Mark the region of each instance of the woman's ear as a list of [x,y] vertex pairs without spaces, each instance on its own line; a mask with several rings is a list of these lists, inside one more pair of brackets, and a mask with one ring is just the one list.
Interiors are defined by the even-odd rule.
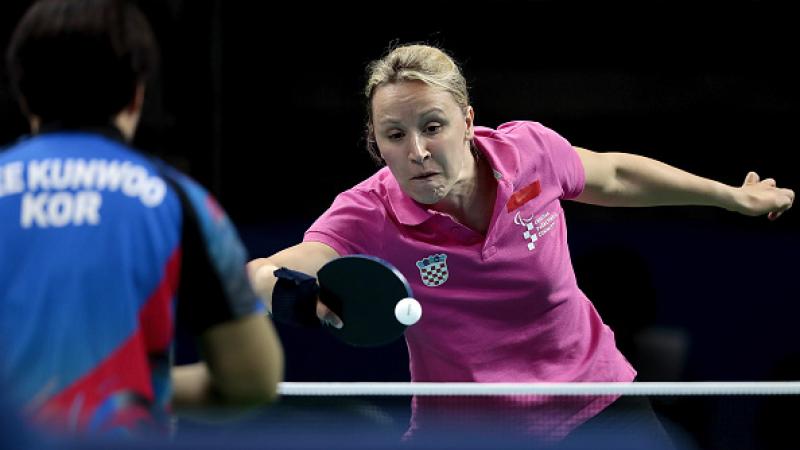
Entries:
[[17,98],[17,100],[20,110],[27,120],[30,128],[31,134],[37,134],[41,125],[41,121],[40,117],[30,112],[27,101],[21,94]]
[[132,140],[138,126],[144,102],[145,88],[143,83],[137,83],[134,95],[129,104],[124,107],[114,118],[114,123],[128,142]]
[[466,133],[465,140],[472,140],[474,137],[474,110],[471,106],[467,106],[465,113]]
[[143,106],[144,102],[145,92],[145,87],[144,83],[139,82],[136,86],[134,96],[129,104],[125,107],[125,111],[129,113],[138,114],[141,110]]

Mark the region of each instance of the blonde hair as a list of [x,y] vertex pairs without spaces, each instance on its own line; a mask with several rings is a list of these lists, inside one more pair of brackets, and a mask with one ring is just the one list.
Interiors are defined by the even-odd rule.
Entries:
[[372,111],[372,99],[377,88],[386,84],[412,80],[421,81],[430,86],[442,89],[450,93],[464,112],[470,104],[466,80],[463,76],[459,67],[452,57],[442,50],[433,46],[417,44],[394,47],[383,58],[371,62],[367,67],[368,78],[364,92],[367,102],[367,149],[373,158],[380,162],[383,162],[378,151],[374,134]]

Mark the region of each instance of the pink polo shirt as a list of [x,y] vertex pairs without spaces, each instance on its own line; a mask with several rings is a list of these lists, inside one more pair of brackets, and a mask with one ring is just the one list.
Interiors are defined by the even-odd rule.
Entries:
[[[331,207],[307,230],[304,240],[326,243],[341,255],[366,254],[378,256],[394,264],[407,278],[424,312],[420,321],[406,330],[412,382],[600,382],[633,381],[636,372],[615,346],[613,332],[603,323],[592,304],[578,287],[569,256],[566,223],[560,201],[580,195],[585,183],[582,163],[571,145],[555,132],[536,122],[511,122],[494,129],[475,127],[475,143],[492,167],[499,186],[492,219],[486,237],[454,221],[450,216],[428,209],[403,193],[388,168],[383,168],[363,182],[337,196]],[[559,438],[607,406],[615,397],[521,398],[480,399],[481,409],[502,411],[503,419],[514,417],[526,431],[542,436]],[[415,398],[412,430],[433,419],[434,399]]]

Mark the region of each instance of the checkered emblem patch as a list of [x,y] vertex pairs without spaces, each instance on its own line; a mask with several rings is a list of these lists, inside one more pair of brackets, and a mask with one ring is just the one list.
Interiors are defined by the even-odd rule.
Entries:
[[447,255],[445,254],[434,254],[416,262],[417,267],[420,271],[421,278],[424,285],[430,287],[436,287],[441,285],[447,281],[449,274],[446,263]]

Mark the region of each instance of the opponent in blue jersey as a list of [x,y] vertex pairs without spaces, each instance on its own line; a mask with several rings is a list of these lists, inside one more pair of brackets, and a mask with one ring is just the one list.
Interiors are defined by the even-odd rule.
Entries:
[[[31,6],[14,32],[7,56],[10,78],[33,131],[0,154],[0,381],[33,422],[57,430],[84,433],[161,427],[172,402],[198,405],[215,400],[231,403],[251,403],[273,399],[283,368],[282,350],[262,304],[252,291],[245,270],[246,254],[229,219],[211,196],[187,177],[134,151],[127,143],[135,132],[143,102],[145,80],[156,64],[156,43],[144,16],[132,4],[114,0],[43,0]],[[207,364],[171,369],[171,352],[177,323],[198,336]]]

